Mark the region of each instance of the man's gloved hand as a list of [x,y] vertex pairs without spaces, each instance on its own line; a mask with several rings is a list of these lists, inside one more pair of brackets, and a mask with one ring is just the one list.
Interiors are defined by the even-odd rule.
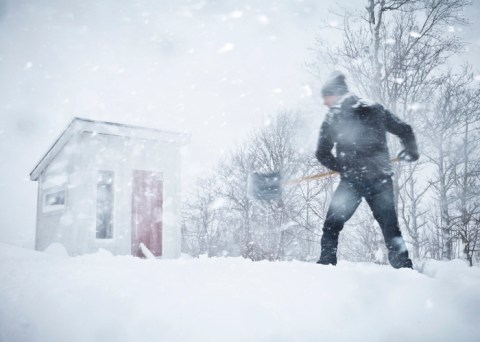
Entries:
[[417,150],[413,151],[406,149],[403,150],[399,152],[398,157],[401,161],[402,160],[410,162],[414,162],[418,160],[419,158],[419,154]]

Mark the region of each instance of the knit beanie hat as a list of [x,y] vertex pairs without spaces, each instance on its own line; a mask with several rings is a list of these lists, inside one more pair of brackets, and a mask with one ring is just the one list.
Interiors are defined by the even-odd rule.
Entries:
[[345,75],[338,71],[334,71],[330,76],[331,77],[327,80],[322,88],[322,97],[331,96],[340,96],[345,94],[349,91],[345,81]]

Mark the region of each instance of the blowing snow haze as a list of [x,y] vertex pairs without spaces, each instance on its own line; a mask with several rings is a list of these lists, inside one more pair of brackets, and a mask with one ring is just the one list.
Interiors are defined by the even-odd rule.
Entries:
[[[304,67],[321,22],[328,19],[328,9],[335,5],[335,1],[299,0],[272,1],[209,0],[201,1],[175,0],[101,1],[47,0],[40,2],[32,0],[0,0],[0,91],[2,95],[0,122],[0,158],[1,162],[0,199],[2,210],[0,215],[1,241],[32,247],[35,224],[36,185],[27,175],[74,116],[192,133],[191,143],[183,155],[183,177],[188,180],[211,167],[223,153],[244,137],[253,127],[261,125],[279,109],[320,105],[315,100],[315,87]],[[475,43],[470,51],[478,56],[478,29],[472,28],[464,37]],[[475,4],[470,16],[478,12],[479,5]],[[350,4],[362,6],[363,1],[355,0]],[[321,118],[311,124],[316,130]]]

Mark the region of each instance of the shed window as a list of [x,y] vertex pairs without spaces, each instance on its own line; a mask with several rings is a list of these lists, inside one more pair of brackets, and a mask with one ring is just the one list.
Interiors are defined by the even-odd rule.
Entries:
[[57,190],[59,189],[55,190],[52,190],[45,192],[44,197],[43,206],[43,210],[44,212],[48,212],[65,208],[66,202],[66,191],[65,189]]
[[97,189],[96,212],[96,239],[113,239],[113,220],[114,198],[114,171],[99,171],[97,175]]

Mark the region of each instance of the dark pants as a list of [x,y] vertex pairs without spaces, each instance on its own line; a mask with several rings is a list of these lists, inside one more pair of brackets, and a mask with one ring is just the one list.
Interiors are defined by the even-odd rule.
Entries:
[[412,267],[412,263],[408,256],[408,252],[400,231],[398,223],[394,200],[393,185],[391,177],[377,179],[356,181],[357,180],[342,179],[333,196],[323,228],[323,235],[321,241],[321,255],[318,263],[336,265],[337,261],[337,250],[339,233],[343,229],[344,225],[352,216],[360,204],[363,196],[365,198],[371,209],[375,218],[380,225],[388,251],[388,258],[391,265],[395,268]]

